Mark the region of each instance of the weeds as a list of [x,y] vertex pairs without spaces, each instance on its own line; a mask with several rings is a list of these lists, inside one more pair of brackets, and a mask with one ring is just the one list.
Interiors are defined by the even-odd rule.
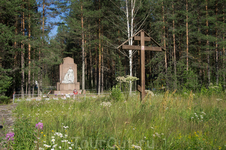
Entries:
[[[38,145],[40,149],[105,149],[103,150],[112,149],[173,149],[226,149],[226,134],[224,131],[226,127],[226,104],[224,97],[214,96],[194,96],[191,90],[186,97],[175,92],[171,93],[168,91],[164,95],[158,94],[157,96],[145,98],[147,100],[141,103],[137,95],[129,97],[127,101],[118,101],[105,98],[105,103],[103,100],[88,98],[79,102],[74,100],[42,101],[21,102],[15,111],[17,119],[14,128],[15,132],[13,149],[37,149]],[[43,123],[43,129],[38,130],[34,127],[38,122]],[[220,101],[216,99],[222,99]]]

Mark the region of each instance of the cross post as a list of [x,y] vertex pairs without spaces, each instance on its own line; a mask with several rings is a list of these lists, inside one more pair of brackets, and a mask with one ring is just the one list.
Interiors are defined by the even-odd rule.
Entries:
[[[146,95],[145,88],[145,51],[147,50],[152,51],[156,51],[161,52],[159,51],[166,50],[160,46],[152,37],[145,37],[145,31],[143,30],[141,30],[138,32],[122,44],[118,47],[118,50],[121,46],[123,50],[141,50],[141,86],[138,85],[138,91],[140,92],[141,96],[141,101],[143,100]],[[134,40],[140,41],[140,45],[139,46],[131,45],[123,45],[127,42],[132,38],[134,38]],[[159,47],[153,47],[145,46],[145,41],[152,41]],[[140,36],[136,36],[139,32],[140,34]]]

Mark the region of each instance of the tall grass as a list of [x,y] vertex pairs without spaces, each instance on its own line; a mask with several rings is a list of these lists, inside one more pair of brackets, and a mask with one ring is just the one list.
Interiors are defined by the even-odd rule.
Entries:
[[[50,149],[54,147],[54,149],[105,149],[157,149],[210,149],[226,149],[226,104],[224,95],[213,95],[208,97],[202,96],[195,96],[192,92],[185,95],[179,95],[174,93],[166,92],[166,93],[157,95],[153,97],[149,96],[141,103],[138,94],[129,97],[128,101],[120,101],[114,102],[111,97],[99,98],[87,98],[81,101],[71,100],[67,100],[20,102],[15,111],[17,120],[14,127],[15,135],[15,139],[12,145],[14,149]],[[43,130],[37,130],[34,125],[41,121],[44,126]],[[103,105],[103,101],[110,101],[112,105]]]

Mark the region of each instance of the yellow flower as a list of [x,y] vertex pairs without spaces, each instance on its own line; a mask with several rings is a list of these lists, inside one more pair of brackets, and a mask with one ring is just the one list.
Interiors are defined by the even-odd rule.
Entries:
[[43,132],[40,133],[43,134]]
[[51,131],[54,132],[54,130]]
[[73,142],[73,140],[70,141]]
[[219,150],[221,150],[222,149],[219,145]]
[[44,137],[46,136],[44,135],[43,135]]

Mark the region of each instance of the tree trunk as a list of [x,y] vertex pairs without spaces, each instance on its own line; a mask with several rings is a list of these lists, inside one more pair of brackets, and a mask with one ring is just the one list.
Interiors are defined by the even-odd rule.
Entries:
[[[222,62],[223,60],[223,66],[222,64],[223,68],[223,72],[225,72],[224,68],[225,70],[225,48],[223,43],[223,50],[222,48],[223,54],[223,58]],[[223,83],[224,81],[223,85],[224,91],[225,89],[225,73],[223,73]],[[224,4],[223,6],[223,30],[224,28],[224,22],[225,24],[224,19],[224,14],[225,16],[224,9]],[[225,30],[223,33],[223,41],[224,43],[225,36],[224,32],[225,34]]]
[[83,24],[84,26],[83,21],[83,6],[81,3],[81,10],[82,14],[81,15],[81,19],[82,33],[82,89],[84,92],[85,88],[85,59],[84,54],[85,56],[84,43],[84,29]]
[[[104,89],[104,69],[103,56],[103,47],[102,45],[102,50],[101,55],[102,53],[101,60],[102,58],[101,62],[102,64],[101,71],[101,93],[103,93]],[[102,33],[103,35],[103,30]]]
[[[16,15],[15,21],[16,19],[15,26],[15,35],[19,34],[18,33],[18,19]],[[13,77],[13,83],[14,81],[13,88],[13,92],[16,92],[16,74],[14,74]],[[14,68],[16,68],[18,64],[17,63],[17,58],[18,52],[16,51],[14,57]],[[17,43],[15,38],[14,47],[16,49],[17,49]]]
[[209,47],[208,32],[208,5],[207,7],[208,3],[208,0],[206,0],[206,24],[207,30],[206,31],[207,41],[206,42],[208,55],[207,53],[207,64],[208,62],[207,72],[208,76],[207,74],[208,78],[208,85],[210,85],[210,52]]
[[[175,32],[175,22],[173,18],[173,42],[174,56],[173,61],[174,59],[174,79],[175,77],[174,84],[174,89],[177,89],[177,78],[176,73],[177,75],[176,64],[176,47]],[[174,15],[174,3],[172,6],[173,12],[173,17]]]
[[[21,82],[21,95],[23,99],[24,97],[24,83],[25,79],[24,70],[24,44],[25,43],[21,42],[21,73],[22,77]],[[25,28],[25,19],[24,12],[22,12],[22,16],[21,27],[21,31],[23,35],[24,37],[25,35],[25,30],[24,32]],[[23,7],[24,9],[24,6]]]
[[188,36],[188,0],[186,0],[186,46],[187,44],[186,53],[186,57],[187,69],[188,72],[188,65],[189,67],[188,60],[188,56],[189,44],[188,46],[189,42],[188,39],[189,41]]
[[[39,55],[40,67],[40,71],[38,75],[38,95],[41,96],[42,94],[42,76],[43,68],[43,64],[41,58],[42,60],[41,55],[41,51],[39,48]],[[44,35],[45,25],[44,27],[45,23],[45,0],[43,0],[43,11],[42,16],[43,14],[42,19],[42,50],[44,50]]]
[[[30,85],[31,77],[31,46],[30,42],[31,32],[31,20],[30,11],[29,13],[28,17],[29,15],[28,24],[28,37],[29,41],[28,46],[28,97],[30,97],[31,92],[30,88],[31,90],[31,83]],[[29,12],[30,10],[30,0],[28,2],[29,7],[28,5],[29,8]]]
[[[166,46],[165,33],[165,24],[164,9],[164,5],[162,1],[162,11],[163,25],[164,23],[163,28],[163,38],[162,36],[163,40],[163,45],[165,46],[163,46],[166,50]],[[168,88],[167,73],[167,51],[165,51],[165,66],[166,80],[166,86],[168,90]]]
[[[99,53],[99,58],[98,61],[99,59],[98,68],[98,95],[100,95],[101,89],[101,24],[100,26],[101,22],[101,18],[99,16],[99,25],[98,26],[99,30],[98,28],[99,38],[99,50],[98,55]],[[100,11],[100,6],[101,0],[99,0],[99,9]]]
[[[218,21],[216,18],[216,44],[215,45],[216,49],[215,47],[216,55],[216,84],[217,86],[219,81],[218,68],[218,44],[217,41],[218,43],[217,36],[218,32],[217,34],[218,30],[217,32],[217,21]],[[217,17],[218,9],[218,3],[216,0],[216,9],[215,7],[216,11],[215,9],[216,13],[216,17]]]

